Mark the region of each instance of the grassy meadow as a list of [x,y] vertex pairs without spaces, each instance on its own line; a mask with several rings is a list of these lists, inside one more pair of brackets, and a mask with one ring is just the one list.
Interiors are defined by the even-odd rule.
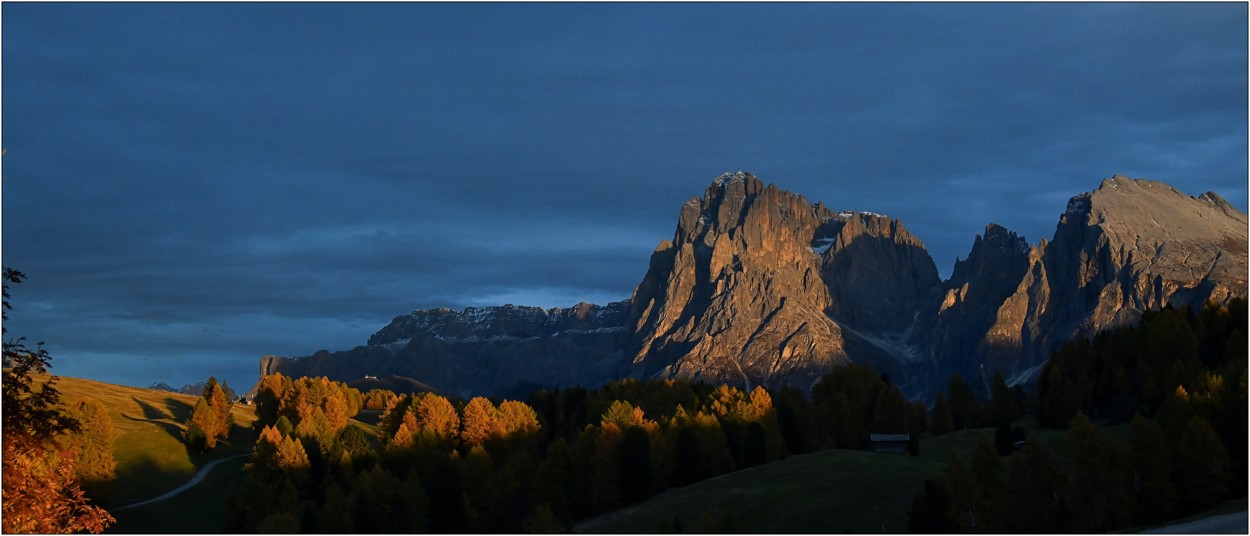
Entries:
[[[734,472],[681,488],[669,490],[624,509],[579,523],[573,530],[579,533],[643,533],[672,532],[674,518],[684,533],[904,533],[913,499],[922,491],[924,480],[942,475],[952,450],[967,464],[982,434],[992,441],[994,428],[980,428],[922,439],[919,457],[854,450],[827,450],[791,457],[764,465]],[[1059,464],[1063,464],[1063,444],[1067,431],[1037,428],[1035,418],[1028,415],[1015,423],[1033,431]],[[1218,508],[1180,521],[1245,510],[1245,498],[1226,502]],[[1105,428],[1109,435],[1120,439],[1127,435],[1127,423]]]
[[[207,462],[249,452],[257,439],[250,427],[255,418],[254,407],[236,403],[233,409],[236,429],[209,454],[190,453],[183,441],[184,422],[189,418],[198,397],[189,395],[110,384],[86,379],[59,377],[55,386],[60,390],[62,401],[68,403],[82,397],[96,399],[108,408],[114,429],[114,458],[117,464],[116,478],[103,505],[119,520],[109,532],[220,532],[220,515],[213,515],[212,511],[221,509],[222,496],[231,483],[242,480],[245,458],[226,462],[216,467],[203,482],[185,493],[167,501],[130,510],[114,511],[119,507],[153,498],[184,484]],[[190,526],[187,519],[198,519]]]
[[920,456],[885,454],[854,450],[829,450],[795,456],[769,464],[734,472],[685,487],[667,491],[636,505],[579,524],[574,531],[586,533],[647,533],[669,530],[675,517],[684,532],[817,533],[905,532],[908,511],[924,480],[942,474],[951,450],[957,451],[965,460],[969,458],[980,434],[993,434],[993,429],[976,429],[922,440]]

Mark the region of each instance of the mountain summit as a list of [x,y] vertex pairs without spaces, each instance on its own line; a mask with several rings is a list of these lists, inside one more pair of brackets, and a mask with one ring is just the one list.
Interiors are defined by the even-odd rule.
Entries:
[[262,360],[262,374],[327,375],[340,380],[397,374],[412,377],[443,391],[463,394],[501,394],[541,386],[596,385],[620,377],[673,378],[751,385],[795,385],[805,389],[836,364],[852,361],[871,363],[914,395],[943,386],[952,372],[984,381],[996,370],[1016,382],[1028,381],[1051,352],[1067,340],[1136,321],[1147,309],[1225,301],[1247,295],[1247,217],[1211,191],[1192,198],[1163,183],[1117,176],[1070,200],[1051,240],[1033,244],[1002,226],[990,223],[944,282],[924,246],[898,219],[868,212],[832,210],[740,171],[719,176],[704,192],[681,205],[673,238],[659,242],[643,279],[627,302],[549,310],[515,306],[417,311],[398,317],[355,350],[293,359],[268,357]]
[[1051,241],[1032,249],[1028,268],[1011,295],[998,308],[995,323],[989,328],[979,355],[988,369],[1027,375],[1065,341],[1137,321],[1145,310],[1171,305],[1199,306],[1206,301],[1224,302],[1247,293],[1247,217],[1211,191],[1191,198],[1165,183],[1117,176],[1104,180],[1097,190],[1072,197]]
[[920,242],[897,221],[881,215],[848,211],[834,213],[821,204],[812,204],[801,196],[764,184],[752,174],[741,172],[719,176],[701,198],[691,198],[682,207],[673,241],[663,241],[652,255],[650,269],[631,299],[629,327],[634,330],[633,365],[641,377],[676,377],[713,382],[768,384],[782,381],[807,387],[835,364],[847,360],[854,328],[874,331],[906,329],[927,296],[939,285],[936,267]]

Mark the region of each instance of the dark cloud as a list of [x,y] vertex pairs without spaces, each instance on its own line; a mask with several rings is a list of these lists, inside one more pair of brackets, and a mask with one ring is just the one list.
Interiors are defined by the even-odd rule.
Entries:
[[262,353],[296,355],[359,344],[391,318],[416,308],[507,303],[553,306],[626,299],[645,272],[651,248],[672,235],[678,208],[722,172],[742,169],[836,209],[870,210],[897,216],[927,244],[943,274],[988,222],[1003,224],[1035,242],[1050,235],[1067,199],[1115,173],[1167,181],[1191,195],[1214,189],[1244,211],[1247,197],[1246,5],[1240,4],[40,4],[3,4],[4,262],[32,276],[18,291],[10,333],[48,339],[59,372],[134,384],[195,382],[211,372],[247,384]]

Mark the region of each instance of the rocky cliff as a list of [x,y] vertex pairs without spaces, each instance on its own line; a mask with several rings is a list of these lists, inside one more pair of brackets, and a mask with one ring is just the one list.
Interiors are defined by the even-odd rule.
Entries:
[[907,329],[922,304],[939,282],[934,264],[920,243],[898,221],[872,213],[837,212],[762,182],[751,174],[741,172],[718,177],[701,198],[692,198],[682,206],[673,240],[662,242],[652,255],[649,271],[632,296],[628,326],[635,332],[630,350],[635,373],[643,377],[681,377],[686,379],[753,384],[795,383],[805,387],[864,344],[852,330],[882,331]]
[[1247,218],[1212,191],[1192,198],[1161,182],[1116,176],[1103,181],[1097,190],[1072,197],[1051,241],[1030,249],[1029,266],[1013,292],[998,309],[995,321],[986,332],[980,357],[986,369],[1000,370],[1024,380],[1062,343],[1074,337],[1089,336],[1103,330],[1137,321],[1144,310],[1171,305],[1199,305],[1209,300],[1220,302],[1247,294]]
[[1024,238],[999,225],[991,224],[975,238],[967,259],[957,259],[950,278],[942,284],[942,291],[926,310],[918,323],[915,340],[928,348],[930,369],[913,373],[932,375],[930,383],[941,383],[954,372],[969,378],[977,371],[984,354],[994,346],[986,340],[987,333],[997,320],[999,310],[1003,304],[1017,289],[1029,268],[1031,256],[1037,254]]
[[1247,217],[1212,192],[1191,198],[1163,183],[1114,176],[1096,190],[1071,198],[1051,240],[1033,244],[1001,226],[989,224],[943,283],[923,244],[896,219],[867,212],[835,211],[763,182],[747,172],[725,174],[681,207],[673,239],[662,241],[652,255],[648,271],[629,300],[602,306],[579,304],[566,310],[511,306],[417,311],[396,318],[357,349],[293,359],[266,357],[261,372],[326,376],[348,381],[367,376],[413,378],[450,394],[522,394],[537,386],[597,385],[619,377],[674,378],[756,385],[791,384],[806,388],[838,362],[870,362],[915,396],[944,386],[952,372],[984,381],[996,370],[1016,381],[1027,381],[1051,352],[1065,341],[1138,320],[1143,310],[1247,295]]

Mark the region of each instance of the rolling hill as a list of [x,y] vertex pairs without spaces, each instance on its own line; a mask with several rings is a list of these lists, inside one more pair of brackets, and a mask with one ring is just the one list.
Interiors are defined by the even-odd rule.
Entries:
[[772,463],[730,473],[685,487],[666,491],[638,504],[581,523],[573,530],[580,533],[638,533],[671,532],[675,518],[684,532],[805,533],[826,533],[905,532],[908,512],[914,497],[922,488],[924,480],[938,475],[943,471],[951,449],[967,460],[981,434],[993,434],[991,429],[976,429],[923,440],[919,457],[854,450],[828,450],[792,457]]
[[[210,454],[190,453],[180,437],[198,397],[158,390],[130,387],[71,377],[59,377],[55,385],[60,390],[62,402],[71,402],[80,397],[93,398],[108,408],[114,429],[114,458],[117,463],[116,474],[108,500],[101,505],[112,512],[119,507],[153,498],[185,483],[205,464],[211,461],[250,452],[255,440],[255,434],[250,427],[255,418],[254,407],[236,403],[233,410],[236,426],[235,431]],[[110,532],[189,532],[187,516],[179,513],[178,503],[195,503],[197,496],[201,500],[194,510],[202,513],[194,524],[201,531],[214,532],[219,517],[203,513],[204,509],[220,508],[220,499],[230,482],[241,478],[243,458],[223,464],[203,482],[185,495],[157,505],[116,512],[117,524],[110,528]]]

